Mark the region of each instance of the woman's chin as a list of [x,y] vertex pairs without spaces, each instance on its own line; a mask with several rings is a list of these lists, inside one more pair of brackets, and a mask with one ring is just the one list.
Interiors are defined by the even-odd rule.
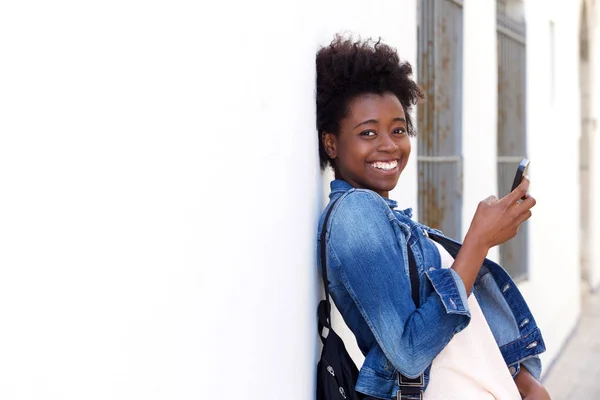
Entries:
[[375,182],[372,182],[371,189],[372,190],[379,193],[392,191],[397,185],[398,180],[398,176],[394,179],[379,180]]

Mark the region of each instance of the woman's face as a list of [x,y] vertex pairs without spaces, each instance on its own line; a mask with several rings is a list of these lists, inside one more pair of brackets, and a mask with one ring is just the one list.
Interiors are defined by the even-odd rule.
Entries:
[[388,197],[389,191],[396,186],[401,173],[407,164],[411,149],[410,139],[408,135],[404,109],[396,96],[390,93],[380,94],[365,94],[355,97],[348,105],[348,115],[340,121],[340,129],[338,137],[327,132],[324,137],[326,150],[334,161],[337,171],[337,177],[346,181],[354,187],[373,190],[384,197]]

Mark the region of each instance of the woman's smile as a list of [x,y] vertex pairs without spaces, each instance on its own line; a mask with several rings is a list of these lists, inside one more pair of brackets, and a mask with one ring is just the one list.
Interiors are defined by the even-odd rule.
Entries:
[[386,174],[394,173],[398,168],[398,160],[391,160],[387,161],[379,161],[367,163],[367,165],[368,165],[379,172]]

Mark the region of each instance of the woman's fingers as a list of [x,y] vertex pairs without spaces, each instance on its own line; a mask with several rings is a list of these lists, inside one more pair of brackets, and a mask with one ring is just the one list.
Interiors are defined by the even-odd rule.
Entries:
[[497,196],[491,195],[485,199],[484,200],[483,202],[488,205],[491,205],[496,203],[500,200],[496,197]]
[[520,209],[529,209],[533,208],[536,204],[536,199],[528,194],[527,194],[525,199],[516,206]]
[[532,215],[531,209],[536,205],[536,201],[534,197],[528,195],[525,199],[516,205],[515,208],[518,212],[516,219],[518,225],[522,224],[525,221],[529,219]]
[[527,192],[530,184],[529,179],[526,175],[522,180],[520,184],[512,192],[505,196],[502,200],[507,202],[508,204],[512,204],[516,203],[521,199],[525,198],[527,196]]
[[528,209],[523,212],[517,217],[517,221],[519,226],[524,222],[530,218],[531,218],[532,214],[532,210]]

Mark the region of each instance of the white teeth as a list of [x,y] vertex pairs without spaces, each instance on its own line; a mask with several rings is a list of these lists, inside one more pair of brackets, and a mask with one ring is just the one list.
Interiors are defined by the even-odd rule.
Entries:
[[397,167],[398,163],[397,159],[393,161],[389,162],[379,162],[371,163],[371,167],[372,166],[379,169],[386,170],[391,170]]

